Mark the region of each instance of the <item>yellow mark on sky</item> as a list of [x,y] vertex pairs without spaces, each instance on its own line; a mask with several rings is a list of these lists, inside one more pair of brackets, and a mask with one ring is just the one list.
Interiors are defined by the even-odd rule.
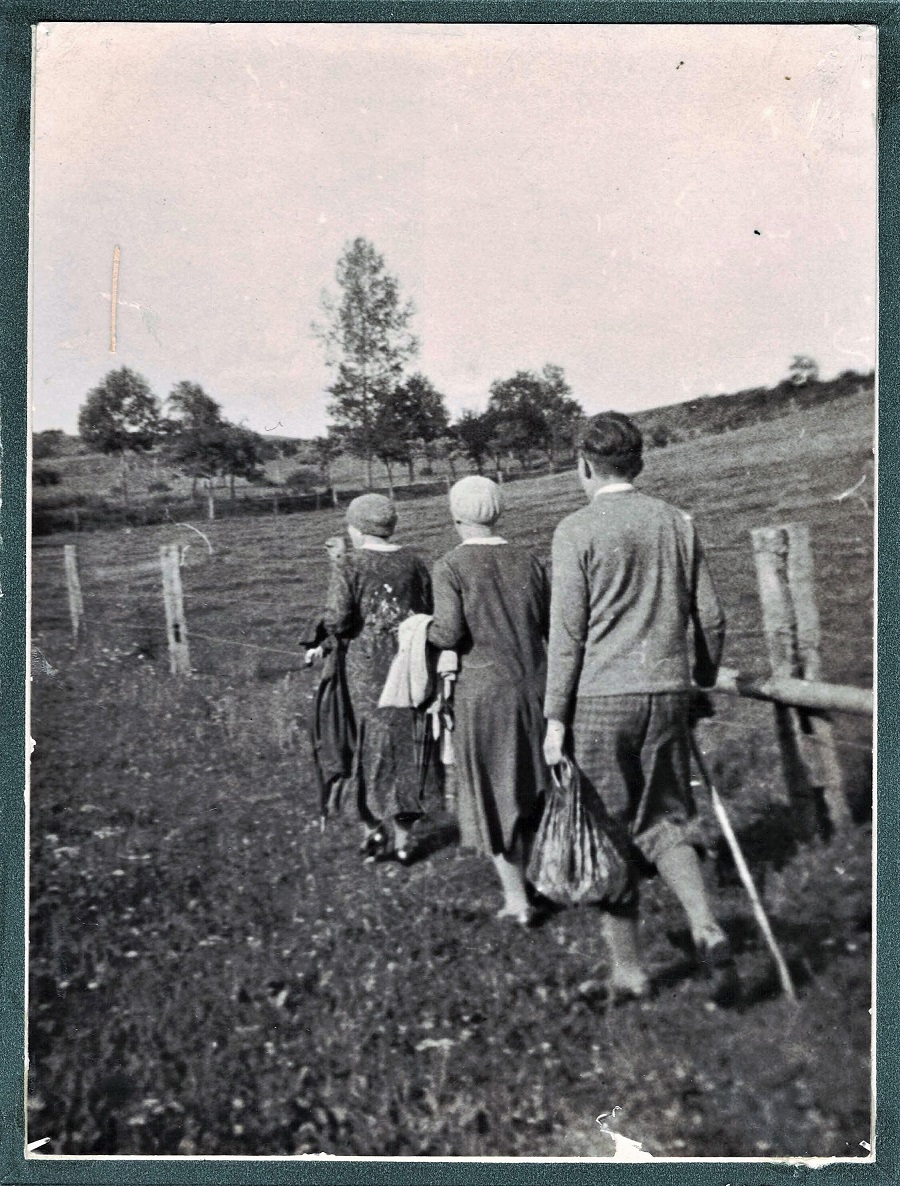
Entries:
[[117,244],[114,249],[112,278],[111,301],[110,346],[110,353],[116,353],[117,296],[118,282],[118,277],[120,261],[120,249]]

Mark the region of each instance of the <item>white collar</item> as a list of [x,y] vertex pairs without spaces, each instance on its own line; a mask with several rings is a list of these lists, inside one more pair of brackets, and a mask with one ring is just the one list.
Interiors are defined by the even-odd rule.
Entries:
[[367,550],[375,552],[394,552],[400,549],[400,545],[391,543],[386,541],[366,541],[359,550]]
[[505,544],[509,542],[502,537],[495,535],[490,536],[478,537],[471,537],[461,541],[461,545],[496,545]]
[[634,487],[632,483],[624,481],[610,483],[599,488],[592,497],[595,498],[601,495],[624,492],[633,491]]

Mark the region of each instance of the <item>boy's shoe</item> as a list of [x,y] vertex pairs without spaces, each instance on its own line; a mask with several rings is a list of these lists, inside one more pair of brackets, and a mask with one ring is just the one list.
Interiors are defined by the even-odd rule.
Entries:
[[624,981],[611,980],[608,986],[608,995],[609,1003],[614,1005],[635,1001],[645,1001],[650,999],[653,992],[652,983],[646,975],[632,980]]
[[733,1006],[739,1002],[741,987],[736,964],[732,950],[727,940],[723,939],[710,943],[702,943],[698,945],[698,953],[709,983],[711,1000],[717,1005],[724,1007]]
[[525,928],[533,927],[539,920],[539,911],[534,907],[529,905],[522,909],[510,909],[505,906],[495,913],[495,918],[500,921],[511,922]]

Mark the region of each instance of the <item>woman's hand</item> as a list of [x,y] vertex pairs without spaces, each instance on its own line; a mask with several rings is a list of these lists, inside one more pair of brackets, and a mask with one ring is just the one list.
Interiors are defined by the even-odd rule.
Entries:
[[547,723],[547,728],[543,748],[544,761],[551,768],[560,764],[563,760],[563,749],[566,731],[564,723],[550,718]]
[[310,666],[316,661],[321,660],[324,656],[324,650],[322,646],[311,648],[306,651],[305,658],[305,665]]

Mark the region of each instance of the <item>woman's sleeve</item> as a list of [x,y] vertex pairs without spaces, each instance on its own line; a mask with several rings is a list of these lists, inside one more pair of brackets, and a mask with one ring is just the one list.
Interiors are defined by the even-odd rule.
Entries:
[[448,650],[456,648],[466,637],[467,629],[463,608],[461,590],[455,573],[446,560],[442,559],[435,563],[432,580],[433,596],[434,600],[433,619],[428,628],[428,640],[441,649]]
[[541,558],[536,558],[536,563],[538,570],[538,574],[540,605],[540,628],[542,637],[545,641],[549,638],[550,618],[550,610],[551,590],[549,568],[549,562]]
[[431,613],[433,604],[433,588],[431,575],[426,564],[423,561],[420,566],[420,577],[422,604],[426,613]]
[[329,632],[339,637],[346,637],[352,634],[357,623],[359,611],[358,600],[354,587],[354,572],[344,559],[333,566],[330,578],[323,621]]

